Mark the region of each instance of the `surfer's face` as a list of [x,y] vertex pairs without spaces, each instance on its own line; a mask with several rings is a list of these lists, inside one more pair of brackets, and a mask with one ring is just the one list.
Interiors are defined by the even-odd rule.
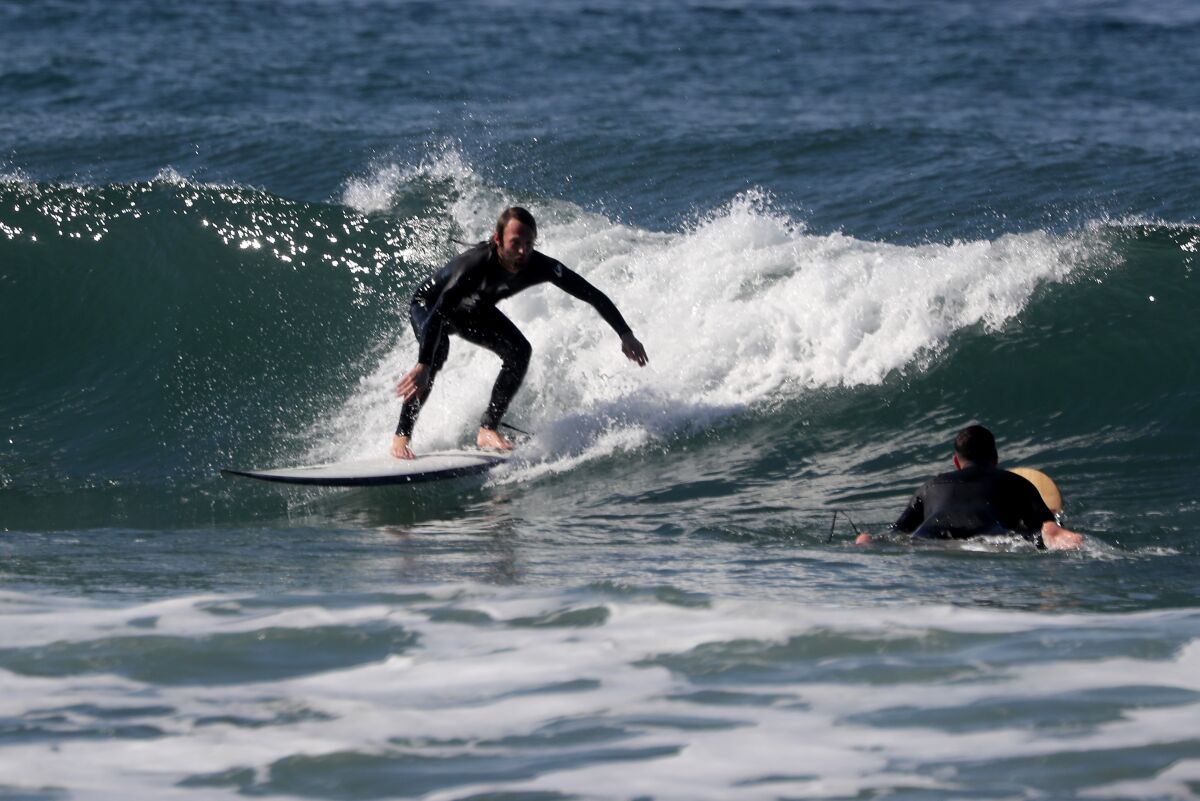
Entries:
[[502,265],[510,271],[515,271],[525,264],[533,251],[534,239],[533,229],[518,220],[512,219],[506,224],[502,235],[495,235],[494,240],[496,244],[498,257]]

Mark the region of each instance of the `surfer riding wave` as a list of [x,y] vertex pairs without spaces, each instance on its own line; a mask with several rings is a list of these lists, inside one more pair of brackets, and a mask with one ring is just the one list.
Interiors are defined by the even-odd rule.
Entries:
[[429,396],[436,376],[447,360],[451,333],[497,354],[503,363],[492,390],[490,401],[482,417],[476,441],[479,448],[511,450],[514,444],[498,432],[499,425],[524,377],[531,355],[532,347],[513,322],[495,307],[498,302],[539,283],[550,283],[592,306],[620,337],[622,352],[641,367],[649,363],[645,350],[611,300],[603,292],[563,264],[534,249],[537,233],[536,221],[528,210],[517,206],[506,208],[498,218],[494,235],[453,259],[416,289],[410,308],[410,320],[419,345],[418,363],[401,378],[395,393],[404,400],[391,448],[392,456],[403,459],[415,458],[409,445],[419,412]]

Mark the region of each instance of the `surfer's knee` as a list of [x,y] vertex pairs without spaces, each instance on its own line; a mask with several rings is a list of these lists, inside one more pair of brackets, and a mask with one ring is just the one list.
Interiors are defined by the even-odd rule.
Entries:
[[502,358],[507,366],[523,371],[529,364],[532,354],[532,346],[524,336],[518,336],[509,341]]

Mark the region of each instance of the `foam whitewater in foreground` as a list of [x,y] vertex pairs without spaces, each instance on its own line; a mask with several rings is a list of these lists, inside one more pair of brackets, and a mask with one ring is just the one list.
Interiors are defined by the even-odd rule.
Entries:
[[6,644],[0,650],[0,713],[8,742],[0,792],[19,798],[132,799],[276,797],[466,799],[653,798],[667,800],[875,797],[960,797],[1185,798],[1200,779],[1200,746],[1193,735],[1200,697],[1200,616],[1193,610],[1111,614],[1052,614],[930,606],[872,610],[715,599],[698,593],[599,585],[563,592],[444,585],[377,594],[272,597],[213,594],[134,604],[45,598],[6,592],[0,598]]

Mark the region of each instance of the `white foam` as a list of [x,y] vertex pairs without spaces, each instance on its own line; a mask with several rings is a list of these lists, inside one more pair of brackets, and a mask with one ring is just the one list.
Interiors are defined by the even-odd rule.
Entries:
[[[0,714],[13,719],[55,709],[65,730],[88,725],[86,708],[170,707],[125,718],[162,728],[166,736],[134,741],[106,737],[6,744],[6,786],[64,787],[76,798],[171,798],[183,777],[248,767],[261,776],[279,758],[351,752],[429,757],[479,756],[524,763],[531,751],[481,743],[531,733],[562,721],[628,721],[676,717],[733,726],[682,728],[631,723],[617,748],[664,749],[659,755],[626,763],[565,767],[549,761],[531,778],[454,787],[424,797],[449,800],[487,791],[554,792],[589,798],[701,799],[854,796],[876,788],[921,787],[966,791],[952,772],[897,772],[897,765],[948,765],[1005,759],[1166,745],[1193,737],[1195,702],[1158,707],[1126,706],[1125,714],[1063,737],[1060,732],[1011,726],[998,718],[965,733],[936,727],[874,725],[861,716],[904,707],[918,712],[967,708],[981,702],[1022,702],[1132,685],[1200,692],[1200,612],[1185,609],[1126,614],[1051,614],[942,606],[860,609],[717,599],[707,608],[681,608],[650,600],[616,600],[583,592],[464,586],[407,589],[433,597],[430,601],[323,606],[318,596],[310,606],[247,605],[232,597],[200,596],[134,605],[46,600],[7,592],[0,600],[0,623],[27,644],[34,630],[49,625],[42,642],[86,643],[111,636],[120,622],[155,617],[154,634],[179,637],[290,626],[402,625],[419,636],[417,647],[381,660],[296,678],[256,683],[250,671],[242,682],[218,687],[152,684],[103,674],[40,678],[0,671]],[[812,638],[767,662],[783,669],[762,682],[752,671],[711,684],[646,660],[686,656],[699,646],[718,643],[783,644],[794,638]],[[861,650],[837,645],[842,658],[898,675],[897,680],[857,681],[806,678],[805,668],[821,667],[830,634],[844,643],[862,640]],[[607,618],[590,626],[513,626],[505,622],[583,609],[603,609]],[[695,702],[689,694],[706,689],[782,697],[784,702],[719,706]],[[1112,785],[1164,792],[1191,779],[1195,767],[1184,764],[1146,781]],[[322,714],[251,728],[198,720],[234,716],[263,719],[299,709]],[[976,678],[928,677],[919,666],[922,654],[939,655]],[[1138,656],[1152,631],[1178,641],[1175,652]],[[459,624],[432,613],[449,609],[488,615],[491,624]],[[911,650],[916,666],[888,652],[888,642],[929,642]],[[191,789],[201,797],[234,798],[234,789]],[[984,644],[1007,655],[1003,664],[988,665]],[[1026,651],[1030,641],[1046,646],[1045,654]],[[970,636],[950,642],[950,632]],[[1107,641],[1109,654],[1094,651]]]
[[[538,443],[539,462],[551,454],[574,460],[600,444],[603,432],[627,427],[655,438],[763,403],[792,398],[815,388],[875,384],[938,353],[955,333],[975,325],[995,331],[1020,312],[1040,285],[1064,280],[1101,249],[1098,233],[1058,236],[1042,232],[1006,235],[994,240],[906,246],[807,232],[804,223],[774,208],[764,194],[749,191],[679,232],[655,232],[617,223],[559,200],[530,204],[539,221],[539,249],[573,267],[612,298],[647,348],[651,366],[640,370],[623,359],[617,337],[591,308],[550,287],[531,289],[501,305],[534,345],[534,360],[509,417],[523,427],[554,434]],[[392,392],[399,377],[415,363],[416,345],[407,329],[322,434],[314,458],[356,458],[384,450],[400,407]],[[471,242],[487,237],[495,212],[512,200],[478,179],[458,156],[448,155],[408,170],[391,165],[348,187],[343,200],[362,211],[388,208],[390,195],[417,180],[453,181],[455,199],[444,211]],[[448,447],[471,435],[500,364],[494,355],[453,338],[450,357],[416,432],[415,445],[423,449]]]
[[391,207],[396,185],[408,174],[398,165],[388,165],[367,176],[350,179],[343,193],[342,202],[346,205],[363,214],[369,214],[384,211]]
[[180,187],[184,187],[193,185],[192,181],[187,177],[178,172],[175,168],[168,166],[160,169],[156,175],[152,178],[152,183],[160,183]]
[[454,188],[463,187],[473,194],[485,191],[478,178],[460,154],[447,143],[435,149],[434,155],[415,166],[390,163],[378,165],[367,174],[349,179],[342,195],[342,203],[363,214],[368,214],[386,211],[391,209],[399,193],[412,184],[442,183]]

